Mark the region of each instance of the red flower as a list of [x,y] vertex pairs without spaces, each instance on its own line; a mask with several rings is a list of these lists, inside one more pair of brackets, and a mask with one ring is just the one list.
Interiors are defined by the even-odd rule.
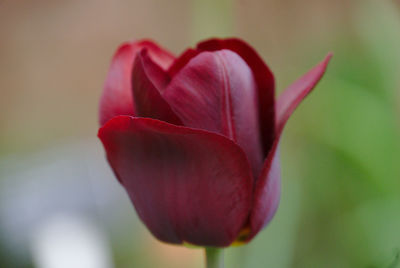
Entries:
[[277,148],[283,127],[291,114],[304,97],[312,90],[324,73],[331,55],[294,83],[275,102],[274,93],[274,76],[259,56],[247,43],[237,39],[212,39],[201,43],[194,49],[189,49],[177,58],[151,41],[132,42],[123,44],[115,54],[108,74],[100,104],[100,129],[98,135],[104,145],[108,160],[116,176],[127,192],[136,209],[139,216],[155,237],[165,242],[180,244],[184,242],[204,246],[225,247],[236,241],[248,242],[272,219],[278,206],[280,195],[280,166]]

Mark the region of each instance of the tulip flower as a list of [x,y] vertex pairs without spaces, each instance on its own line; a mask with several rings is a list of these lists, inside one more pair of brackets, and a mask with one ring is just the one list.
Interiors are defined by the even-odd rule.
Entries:
[[98,134],[105,148],[107,159],[117,178],[128,194],[140,218],[154,236],[165,243],[180,244],[188,243],[200,246],[216,248],[249,242],[271,221],[279,204],[281,183],[280,179],[279,142],[283,128],[291,114],[322,77],[331,58],[330,54],[320,63],[286,89],[276,101],[274,75],[253,48],[240,39],[212,39],[199,43],[195,49],[190,48],[177,57],[150,40],[126,42],[117,51],[112,61],[100,103],[100,128]]

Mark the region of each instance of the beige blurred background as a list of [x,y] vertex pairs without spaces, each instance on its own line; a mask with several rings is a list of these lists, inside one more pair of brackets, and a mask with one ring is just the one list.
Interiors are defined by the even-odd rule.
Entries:
[[[356,2],[347,0],[269,1],[251,0],[225,1],[192,1],[182,0],[160,1],[151,0],[107,1],[46,1],[2,0],[0,4],[0,74],[1,102],[0,106],[1,146],[2,151],[11,152],[37,149],[66,138],[95,135],[97,128],[97,105],[103,82],[111,56],[118,45],[125,40],[145,38],[152,38],[178,55],[185,48],[204,38],[215,36],[239,36],[255,46],[277,73],[283,69],[293,70],[295,64],[305,58],[303,54],[311,54],[309,44],[322,40],[328,44],[335,38],[335,32],[344,30],[350,33],[349,18]],[[315,51],[314,61],[322,58],[325,51]]]

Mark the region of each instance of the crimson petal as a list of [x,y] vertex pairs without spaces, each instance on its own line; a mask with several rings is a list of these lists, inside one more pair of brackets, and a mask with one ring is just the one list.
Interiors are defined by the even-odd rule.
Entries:
[[269,154],[264,164],[261,175],[256,184],[252,211],[250,215],[250,233],[246,240],[251,239],[270,222],[276,211],[280,200],[280,166],[278,149],[280,137],[283,129],[290,116],[303,99],[307,96],[316,85],[322,77],[333,54],[328,54],[326,58],[320,63],[286,89],[278,99],[276,106],[276,113],[277,117],[276,122],[276,138]]
[[160,120],[174,124],[180,125],[181,124],[180,120],[171,109],[168,103],[163,98],[161,94],[165,87],[169,82],[170,78],[167,72],[155,63],[152,60],[148,54],[146,49],[139,52],[135,60],[132,75],[132,85],[135,107],[135,115],[139,117],[146,117]]
[[147,48],[151,56],[151,58],[165,70],[169,67],[174,59],[174,56],[169,52],[163,49],[153,42],[149,40],[142,40],[140,41],[126,42],[119,47],[113,58],[108,72],[100,102],[99,113],[100,125],[104,125],[111,118],[118,115],[134,115],[134,107],[131,86],[131,79],[133,63],[137,53],[139,51],[143,48]]
[[220,135],[201,130],[196,130],[171,124],[148,118],[138,118],[127,116],[119,116],[112,119],[99,130],[99,137],[103,143],[111,166],[127,191],[136,209],[139,216],[156,238],[171,243],[181,243],[185,241],[193,244],[207,246],[228,246],[235,239],[248,216],[251,204],[252,182],[249,165],[241,149],[232,141]]
[[263,161],[257,104],[257,87],[251,70],[240,56],[229,50],[221,50],[214,52],[202,52],[185,65],[173,78],[163,93],[163,97],[170,105],[185,126],[211,131],[222,134],[238,143],[246,154],[252,167],[254,176],[258,177]]
[[275,111],[274,107],[275,85],[274,76],[262,59],[254,49],[242,40],[235,38],[228,39],[213,39],[207,40],[198,44],[197,49],[203,51],[212,51],[224,49],[228,49],[235,52],[240,56],[241,56],[251,69],[255,78],[258,88],[258,93],[260,129],[261,133],[263,147],[264,157],[266,157],[272,146],[275,137],[274,124]]
[[250,215],[249,228],[250,226],[250,232],[245,239],[246,241],[250,240],[271,221],[278,207],[280,199],[281,189],[280,167],[279,152],[279,137],[274,143],[272,148],[264,164],[261,174],[255,185],[253,205]]

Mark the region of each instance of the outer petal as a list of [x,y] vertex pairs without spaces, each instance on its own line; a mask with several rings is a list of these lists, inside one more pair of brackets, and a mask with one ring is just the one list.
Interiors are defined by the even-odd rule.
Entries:
[[280,137],[285,124],[292,113],[300,103],[317,84],[324,74],[332,54],[328,54],[324,61],[320,63],[286,89],[277,101],[276,110],[277,119],[276,120],[276,126],[277,132],[275,141],[269,154],[265,162],[261,175],[256,184],[252,211],[250,217],[250,233],[246,240],[250,240],[263,228],[268,224],[273,217],[278,207],[280,196],[280,169],[278,147]]
[[232,38],[230,39],[211,39],[198,44],[197,49],[203,51],[212,51],[224,49],[229,49],[239,54],[252,70],[258,87],[259,114],[260,126],[264,155],[266,157],[272,146],[275,132],[274,127],[275,118],[274,101],[275,87],[274,76],[262,59],[253,48],[243,41],[239,39]]
[[254,197],[252,210],[250,216],[250,221],[249,223],[250,231],[247,237],[244,237],[244,240],[249,241],[261,230],[269,223],[275,214],[279,204],[281,191],[280,165],[279,154],[279,137],[274,144],[264,164],[260,177],[257,181],[255,187]]
[[182,121],[185,126],[221,133],[238,143],[245,152],[253,169],[254,175],[258,177],[262,166],[263,157],[258,116],[257,87],[251,70],[240,56],[229,50],[222,50],[213,52],[202,52],[188,63],[175,75],[162,95]]
[[182,123],[171,109],[168,103],[162,98],[161,93],[170,80],[168,73],[155,63],[152,60],[148,54],[146,49],[144,49],[138,53],[133,67],[132,78],[132,88],[134,97],[135,115],[141,117],[145,117],[162,120],[170,123],[179,125]]
[[300,103],[311,91],[316,85],[322,77],[326,70],[328,64],[333,54],[329,53],[324,60],[317,65],[307,73],[296,81],[291,85],[280,95],[276,104],[276,123],[277,135],[280,135],[287,121],[293,112]]
[[181,243],[185,241],[193,244],[205,246],[228,246],[236,237],[248,216],[251,203],[252,183],[250,168],[242,151],[235,143],[218,134],[173,125],[149,118],[137,118],[126,116],[118,116],[109,121],[106,125],[99,130],[99,136],[103,143],[111,166],[127,191],[136,209],[139,216],[153,234],[160,240],[171,243]]
[[164,69],[167,69],[174,59],[173,55],[167,51],[161,48],[156,44],[148,40],[143,40],[141,41],[123,43],[116,52],[112,60],[105,83],[103,93],[100,102],[99,112],[100,120],[100,125],[104,124],[113,117],[119,115],[134,115],[134,109],[131,86],[131,79],[133,63],[137,53],[139,51],[143,48],[147,48],[152,59]]

